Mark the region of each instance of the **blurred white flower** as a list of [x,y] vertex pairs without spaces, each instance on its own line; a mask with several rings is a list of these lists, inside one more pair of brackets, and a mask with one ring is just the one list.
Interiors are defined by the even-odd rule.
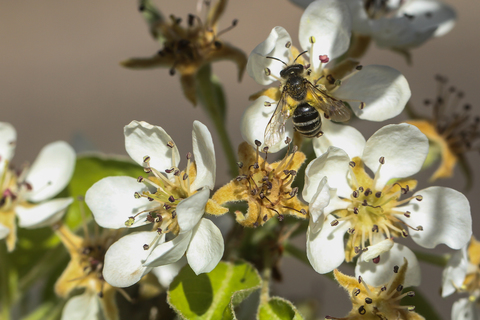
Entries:
[[[361,157],[357,155],[352,158],[348,155],[358,153],[358,149],[347,152],[334,147],[310,163],[307,168],[303,196],[308,203],[313,202],[320,182],[326,177],[330,195],[330,201],[316,216],[316,221],[310,225],[307,235],[307,255],[314,269],[320,273],[327,273],[339,266],[344,260],[351,261],[355,255],[362,253],[361,260],[363,272],[357,269],[357,273],[364,273],[373,267],[369,263],[377,264],[376,268],[388,270],[390,263],[383,269],[379,263],[388,258],[385,254],[402,251],[402,256],[408,259],[414,265],[410,257],[414,255],[405,247],[395,247],[393,238],[411,236],[416,243],[426,248],[432,248],[441,243],[457,250],[466,244],[472,233],[472,224],[469,203],[464,195],[452,189],[440,187],[432,187],[424,189],[405,199],[399,199],[417,186],[414,179],[404,179],[416,173],[420,170],[428,151],[428,140],[416,127],[406,124],[386,126],[377,131],[364,145]],[[420,279],[408,279],[409,275],[416,272],[407,272],[407,281],[415,286]],[[364,170],[364,163],[374,174],[373,178]],[[344,249],[344,234],[349,233],[347,244]],[[379,277],[369,280],[373,285],[377,285]],[[382,271],[377,269],[376,275]]]
[[469,243],[452,255],[443,272],[442,283],[442,297],[446,297],[455,292],[464,293],[468,293],[470,297],[460,299],[453,304],[451,316],[453,320],[476,320],[480,319],[480,244],[473,236]]
[[[167,133],[160,127],[143,122],[133,121],[124,129],[126,150],[132,159],[144,167],[145,171],[152,174],[146,178],[140,177],[136,179],[129,177],[106,177],[95,184],[87,191],[86,201],[99,225],[108,228],[138,227],[152,223],[152,231],[135,232],[121,238],[110,247],[106,254],[103,274],[107,282],[114,286],[121,287],[130,286],[138,281],[154,267],[175,263],[186,253],[188,263],[197,274],[211,271],[218,263],[223,253],[224,245],[220,230],[210,220],[203,218],[209,195],[215,181],[215,156],[212,138],[206,126],[195,120],[193,127],[193,151],[195,162],[191,161],[192,155],[188,152],[186,169],[182,171],[178,168],[180,157],[176,145]],[[167,235],[173,239],[166,241]]]
[[15,216],[19,217],[19,226],[26,228],[38,228],[54,224],[62,217],[64,211],[73,200],[72,198],[61,198],[50,200],[65,188],[69,182],[74,172],[76,157],[75,152],[72,147],[63,141],[52,142],[44,147],[34,162],[31,167],[25,167],[18,171],[11,169],[10,162],[13,157],[16,143],[16,132],[12,124],[0,122],[0,239],[5,238],[8,250],[13,252],[16,241],[16,231]]
[[[265,129],[274,111],[276,102],[280,99],[285,80],[279,75],[286,65],[299,64],[304,66],[306,79],[333,98],[348,103],[353,111],[359,118],[372,121],[382,121],[396,116],[402,111],[411,94],[406,78],[399,71],[386,66],[372,65],[363,67],[348,59],[341,63],[329,62],[345,53],[349,47],[351,30],[351,18],[348,7],[343,1],[333,0],[318,0],[311,3],[301,17],[299,35],[300,45],[305,52],[301,55],[292,44],[291,37],[283,27],[274,27],[265,41],[259,44],[250,54],[247,65],[247,72],[255,81],[262,85],[269,85],[279,79],[282,83],[281,87],[266,89],[250,97],[256,99],[254,103],[246,109],[241,121],[242,137],[254,147],[256,139],[263,142]],[[275,152],[285,147],[285,137],[293,138],[293,126],[288,122],[279,143],[269,147],[269,152]],[[329,134],[330,126],[334,125],[325,120],[322,129],[326,138]]]
[[[434,0],[358,0],[344,0],[350,10],[352,17],[352,28],[353,32],[363,35],[369,36],[376,42],[379,47],[401,49],[406,49],[420,46],[429,39],[442,36],[449,32],[455,25],[456,15],[455,10],[450,6],[440,1]],[[291,0],[295,3],[305,8],[313,1],[311,0]]]

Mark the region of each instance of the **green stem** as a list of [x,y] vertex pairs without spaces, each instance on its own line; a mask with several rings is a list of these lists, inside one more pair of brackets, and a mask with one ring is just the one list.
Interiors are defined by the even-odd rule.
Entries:
[[10,319],[10,308],[11,304],[10,289],[9,268],[6,248],[4,243],[1,243],[0,246],[0,319],[5,320]]
[[196,76],[197,88],[197,95],[201,104],[207,111],[209,116],[213,122],[221,142],[229,167],[231,176],[234,177],[238,175],[238,169],[236,155],[227,130],[225,117],[226,113],[226,104],[222,87],[217,78],[212,74],[211,65],[209,64],[204,66],[198,71]]
[[238,168],[236,156],[232,144],[225,126],[225,122],[220,118],[218,113],[211,112],[210,116],[214,123],[215,127],[220,139],[226,158],[227,156],[227,161],[229,165],[229,170],[232,177],[238,176]]
[[418,260],[434,265],[444,268],[450,258],[449,254],[442,255],[438,255],[419,251],[414,251],[415,254]]

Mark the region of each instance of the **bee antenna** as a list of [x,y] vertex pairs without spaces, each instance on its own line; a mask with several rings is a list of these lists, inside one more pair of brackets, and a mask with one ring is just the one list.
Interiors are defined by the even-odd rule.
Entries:
[[294,64],[296,62],[299,57],[308,52],[309,51],[304,51],[302,52],[297,56],[293,62]]
[[277,58],[268,56],[265,58],[267,58],[279,61],[283,63],[283,64],[287,66],[287,64],[283,61]]

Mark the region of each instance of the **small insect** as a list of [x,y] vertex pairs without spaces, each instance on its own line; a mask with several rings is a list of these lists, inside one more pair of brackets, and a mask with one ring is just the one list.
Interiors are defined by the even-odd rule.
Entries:
[[351,114],[350,109],[340,100],[334,98],[314,84],[309,81],[305,76],[308,72],[302,64],[295,64],[296,60],[307,51],[299,54],[292,64],[288,65],[279,59],[272,57],[266,57],[283,62],[286,66],[280,73],[282,85],[282,91],[280,99],[272,116],[267,125],[264,135],[265,145],[270,146],[274,145],[280,141],[285,130],[286,122],[289,118],[293,117],[293,121],[294,129],[303,135],[310,138],[317,137],[322,135],[321,127],[322,123],[320,113],[323,112],[325,118],[338,122],[349,121]]

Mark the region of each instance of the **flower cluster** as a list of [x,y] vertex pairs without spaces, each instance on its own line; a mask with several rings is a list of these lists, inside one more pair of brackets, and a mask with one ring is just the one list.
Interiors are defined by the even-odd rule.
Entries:
[[[117,291],[134,306],[137,318],[161,319],[160,305],[168,320],[174,317],[204,319],[233,318],[240,302],[261,286],[257,319],[284,318],[303,318],[291,302],[269,295],[270,280],[282,280],[281,259],[285,252],[309,265],[319,274],[330,274],[349,294],[353,309],[341,318],[326,315],[325,319],[391,319],[418,320],[435,317],[415,310],[415,300],[406,306],[401,300],[415,297],[415,291],[402,291],[421,282],[419,260],[444,264],[442,297],[458,292],[469,295],[453,304],[452,319],[480,319],[480,244],[473,236],[470,203],[464,194],[451,188],[436,186],[415,189],[424,183],[418,173],[441,156],[443,162],[431,180],[452,176],[455,164],[478,141],[478,118],[471,122],[467,107],[450,117],[445,115],[446,105],[456,106],[464,95],[452,88],[445,90],[446,78],[439,77],[439,96],[425,104],[433,106],[432,121],[413,119],[406,123],[382,125],[367,139],[353,126],[358,118],[376,124],[401,114],[412,95],[406,78],[391,66],[361,65],[356,59],[372,38],[378,45],[405,53],[432,37],[445,34],[454,26],[455,14],[452,8],[435,0],[390,1],[386,0],[293,0],[306,8],[300,20],[297,48],[285,28],[273,27],[266,40],[256,46],[247,59],[241,50],[220,40],[219,36],[237,24],[218,32],[218,22],[226,8],[227,0],[199,1],[198,8],[207,7],[205,20],[190,13],[186,27],[173,15],[166,19],[149,0],[141,0],[139,9],[146,19],[152,36],[161,43],[161,50],[151,58],[134,58],[121,63],[128,68],[168,67],[172,75],[178,70],[186,99],[195,105],[201,96],[218,131],[232,171],[224,187],[216,185],[217,167],[213,136],[205,124],[194,120],[192,134],[192,151],[181,155],[176,143],[162,127],[143,121],[133,121],[124,127],[125,150],[133,161],[113,160],[98,170],[99,156],[90,156],[97,164],[80,163],[74,176],[75,163],[82,161],[68,144],[60,140],[44,147],[32,165],[15,169],[11,163],[17,141],[14,126],[0,121],[0,238],[5,238],[8,251],[14,251],[17,240],[16,226],[29,229],[51,226],[50,234],[36,245],[34,238],[24,241],[21,249],[45,250],[57,243],[50,236],[57,235],[71,258],[53,287],[56,295],[66,301],[61,319],[129,319],[116,295]],[[239,144],[236,159],[223,122],[225,98],[217,79],[211,74],[211,62],[224,59],[235,61],[241,78],[245,69],[256,82],[267,87],[249,97],[255,102],[246,108],[239,122],[244,141]],[[412,251],[403,239],[409,239],[427,250],[442,244],[457,251],[448,259]],[[44,265],[60,266],[47,255],[45,261],[28,273],[18,287],[23,289],[36,274],[50,276]],[[133,304],[161,295],[154,307],[142,309]],[[0,280],[8,282],[25,271],[0,272]],[[291,239],[300,234],[306,238],[305,251],[296,247]],[[82,224],[74,222],[78,207],[71,206],[75,195],[79,200]],[[337,270],[344,264],[353,265],[355,278]],[[0,304],[0,310],[16,299],[9,297]],[[83,197],[92,215],[83,211]],[[87,182],[89,187],[76,194]]]

